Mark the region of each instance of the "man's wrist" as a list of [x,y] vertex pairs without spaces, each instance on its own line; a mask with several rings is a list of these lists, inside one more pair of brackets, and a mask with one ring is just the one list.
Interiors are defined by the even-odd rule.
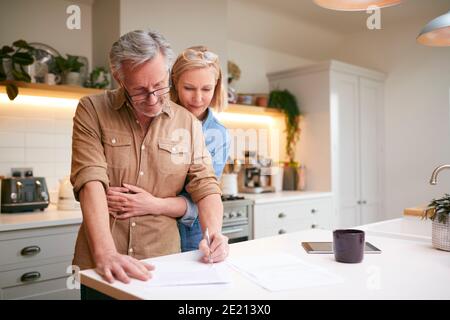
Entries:
[[93,253],[94,262],[95,261],[101,260],[104,257],[109,255],[117,253],[117,251],[115,247],[105,249],[105,247],[103,247],[96,250],[94,248]]

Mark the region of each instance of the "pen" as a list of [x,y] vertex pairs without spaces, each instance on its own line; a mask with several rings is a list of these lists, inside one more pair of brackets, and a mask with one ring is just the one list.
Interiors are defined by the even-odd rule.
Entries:
[[[208,228],[206,228],[205,232],[205,236],[207,243],[207,244],[209,248],[210,249],[211,241],[210,243],[210,238]],[[209,263],[212,263],[211,254],[211,249],[209,253]]]

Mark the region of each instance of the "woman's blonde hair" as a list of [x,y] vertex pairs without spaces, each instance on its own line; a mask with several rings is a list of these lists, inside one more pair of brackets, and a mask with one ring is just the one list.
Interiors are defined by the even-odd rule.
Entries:
[[210,68],[214,71],[216,79],[216,84],[214,88],[214,93],[210,105],[218,111],[222,111],[224,107],[224,90],[222,80],[222,72],[220,66],[219,60],[218,58],[213,62],[203,59],[197,59],[189,60],[185,58],[185,53],[188,51],[195,51],[203,53],[208,52],[207,46],[194,46],[183,51],[177,58],[172,68],[171,75],[172,85],[170,92],[171,100],[178,104],[181,104],[177,90],[177,85],[180,78],[183,73],[189,70],[205,68]]

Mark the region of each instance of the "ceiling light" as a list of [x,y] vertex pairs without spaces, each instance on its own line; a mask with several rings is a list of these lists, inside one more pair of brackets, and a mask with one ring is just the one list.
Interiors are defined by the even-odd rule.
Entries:
[[438,17],[428,23],[422,30],[417,38],[417,42],[424,45],[430,46],[445,47],[450,46],[450,11],[445,14]]
[[328,9],[344,11],[365,11],[371,6],[376,6],[380,8],[396,5],[402,3],[402,0],[314,0],[315,3],[320,6]]

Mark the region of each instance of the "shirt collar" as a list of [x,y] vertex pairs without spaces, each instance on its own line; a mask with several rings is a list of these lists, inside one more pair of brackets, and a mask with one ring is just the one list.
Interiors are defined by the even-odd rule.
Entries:
[[[113,99],[111,106],[113,110],[117,110],[116,111],[120,109],[124,106],[128,105],[128,102],[125,97],[124,89],[122,87],[114,91],[116,91],[115,99]],[[164,104],[161,111],[169,116],[169,118],[173,118],[174,113],[172,109],[170,104],[171,104],[170,100],[168,99],[166,103]]]
[[204,128],[208,128],[212,121],[213,121],[214,117],[213,113],[211,109],[212,108],[208,108],[207,110],[207,114],[206,118],[202,121],[202,124]]

